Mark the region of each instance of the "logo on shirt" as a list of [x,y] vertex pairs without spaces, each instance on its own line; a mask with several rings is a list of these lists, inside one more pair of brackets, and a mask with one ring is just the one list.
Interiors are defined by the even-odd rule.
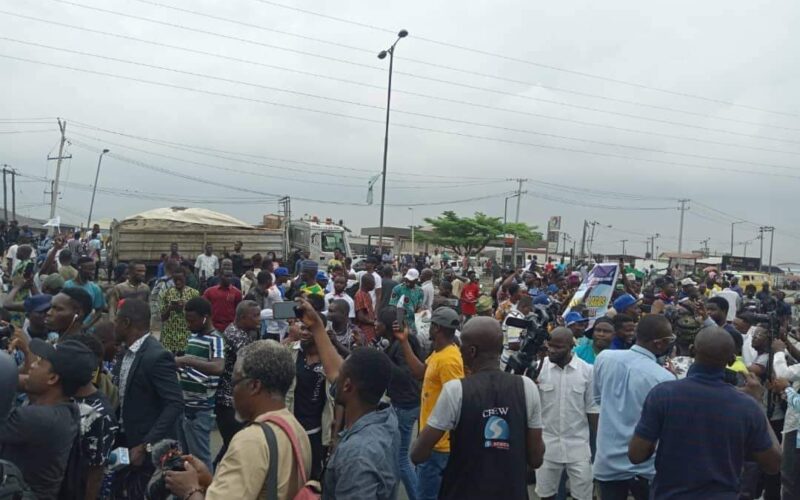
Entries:
[[486,448],[509,449],[509,442],[510,432],[508,423],[505,419],[499,416],[490,416],[487,420],[484,427],[484,436],[485,440],[484,447]]

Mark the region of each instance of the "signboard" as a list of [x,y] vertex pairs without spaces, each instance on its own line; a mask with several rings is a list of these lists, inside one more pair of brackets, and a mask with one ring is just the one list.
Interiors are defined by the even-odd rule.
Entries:
[[615,263],[603,263],[595,265],[587,275],[575,293],[563,315],[565,317],[576,306],[583,304],[587,310],[585,316],[589,318],[591,326],[596,319],[605,315],[609,309],[612,295],[619,277],[619,265]]
[[555,241],[550,241],[547,243],[548,247],[548,252],[550,253],[554,253],[557,251],[558,247],[558,242],[557,240]]
[[727,255],[723,255],[721,265],[723,270],[750,271],[759,272],[761,265],[760,259],[755,257],[742,257]]
[[549,219],[548,226],[548,231],[560,231],[561,223],[561,217],[559,216],[553,216]]

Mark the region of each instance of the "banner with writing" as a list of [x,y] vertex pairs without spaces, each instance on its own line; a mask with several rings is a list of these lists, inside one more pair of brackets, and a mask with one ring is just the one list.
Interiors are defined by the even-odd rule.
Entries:
[[581,305],[585,308],[584,316],[590,318],[590,324],[593,324],[594,320],[605,315],[611,305],[611,298],[619,276],[619,267],[617,263],[602,263],[596,265],[587,275],[575,293],[564,313],[564,317],[575,308]]

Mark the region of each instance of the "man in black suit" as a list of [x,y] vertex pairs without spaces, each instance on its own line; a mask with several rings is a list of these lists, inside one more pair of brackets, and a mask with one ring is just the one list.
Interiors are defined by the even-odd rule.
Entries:
[[119,413],[120,433],[119,437],[120,445],[129,447],[131,466],[126,469],[127,473],[119,474],[114,483],[127,490],[127,498],[138,498],[139,487],[144,488],[154,469],[149,456],[152,445],[165,438],[176,439],[176,426],[184,407],[181,388],[176,373],[176,365],[172,354],[163,348],[160,342],[149,334],[150,311],[148,303],[138,299],[127,299],[119,309],[114,323],[116,340],[125,345],[124,354],[114,370],[118,380],[120,404]]

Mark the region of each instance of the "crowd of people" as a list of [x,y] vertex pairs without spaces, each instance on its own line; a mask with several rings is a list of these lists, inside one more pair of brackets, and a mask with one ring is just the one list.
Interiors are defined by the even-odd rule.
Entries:
[[[4,472],[0,492],[14,484],[41,499],[158,498],[159,492],[182,500],[279,498],[394,499],[402,487],[409,499],[527,499],[530,484],[541,499],[751,498],[800,498],[800,363],[800,343],[791,324],[791,309],[781,291],[742,289],[734,279],[720,272],[680,275],[674,270],[637,277],[620,263],[621,277],[602,316],[573,296],[592,265],[532,260],[521,269],[491,269],[496,279],[482,283],[467,257],[455,268],[436,250],[432,256],[393,260],[374,255],[357,272],[341,250],[323,265],[298,251],[284,260],[274,254],[249,254],[239,241],[220,256],[210,244],[190,260],[174,242],[149,280],[146,265],[132,261],[112,269],[106,283],[98,281],[95,235],[57,235],[39,260],[20,230],[7,270],[12,283],[3,303],[0,364],[0,457]],[[217,429],[222,448],[214,454],[211,437]]]

